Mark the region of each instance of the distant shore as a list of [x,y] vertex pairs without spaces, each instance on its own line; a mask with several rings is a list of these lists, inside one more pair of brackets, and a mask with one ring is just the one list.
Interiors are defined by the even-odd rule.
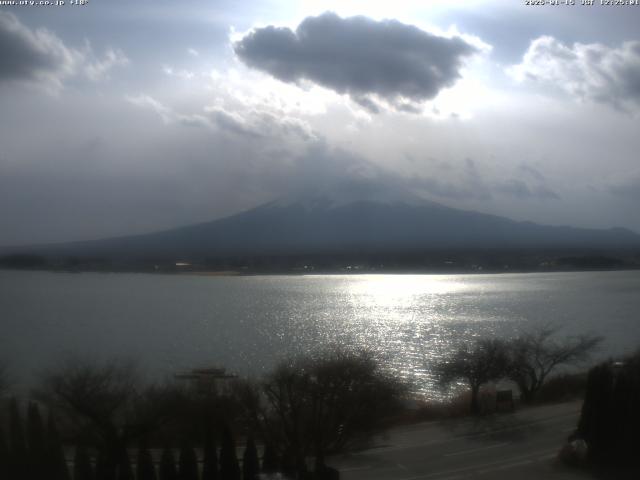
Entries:
[[543,273],[599,272],[640,271],[640,266],[628,266],[616,268],[554,268],[522,269],[391,269],[335,269],[301,270],[297,269],[291,270],[200,270],[160,269],[156,270],[148,269],[129,269],[125,268],[119,269],[43,268],[16,268],[0,266],[0,271],[68,273],[76,274],[81,273],[95,273],[130,274],[134,273],[143,274],[216,277],[266,276],[294,276],[323,275],[454,275],[488,275]]

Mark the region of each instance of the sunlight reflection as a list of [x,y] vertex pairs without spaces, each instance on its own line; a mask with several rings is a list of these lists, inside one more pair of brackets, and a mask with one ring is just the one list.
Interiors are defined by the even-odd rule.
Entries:
[[358,303],[383,308],[401,305],[407,306],[416,305],[419,300],[424,301],[424,297],[451,294],[464,289],[464,285],[453,276],[439,275],[363,275],[350,285],[350,293]]

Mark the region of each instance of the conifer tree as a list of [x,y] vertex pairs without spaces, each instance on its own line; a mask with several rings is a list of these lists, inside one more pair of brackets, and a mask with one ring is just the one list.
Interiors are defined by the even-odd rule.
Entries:
[[178,480],[178,476],[176,467],[175,460],[172,450],[168,448],[165,448],[162,453],[161,459],[159,480]]
[[262,472],[268,474],[276,473],[278,470],[278,460],[276,452],[271,443],[266,443],[265,445],[262,462]]
[[145,442],[141,442],[138,451],[137,461],[136,476],[137,480],[156,480],[157,477],[151,454]]
[[9,478],[9,462],[10,458],[9,449],[5,439],[4,432],[0,427],[0,479]]
[[220,480],[240,480],[241,474],[236,454],[235,445],[232,434],[229,428],[226,425],[223,430],[220,454]]
[[47,437],[46,441],[47,459],[47,468],[49,473],[47,480],[70,480],[69,473],[63,448],[54,418],[52,413],[50,412],[48,417],[47,426]]
[[248,437],[243,457],[243,480],[257,480],[259,473],[259,463],[257,451],[254,441],[252,437]]
[[205,436],[204,452],[203,465],[202,480],[218,480],[218,465],[217,448],[215,438],[210,429],[207,429]]
[[28,468],[31,479],[38,480],[45,478],[47,474],[47,461],[46,438],[44,426],[37,404],[30,402],[28,406],[27,415],[27,430],[28,452]]
[[115,480],[116,476],[116,470],[115,466],[113,462],[105,450],[106,449],[101,449],[98,454],[95,472],[96,476],[96,480]]
[[10,478],[14,478],[19,479],[24,478],[28,478],[28,460],[26,443],[23,428],[22,421],[17,400],[13,398],[10,403],[10,455],[9,470]]
[[198,469],[196,453],[192,447],[184,444],[180,451],[179,462],[179,480],[198,480]]
[[94,474],[94,470],[92,466],[90,458],[86,448],[80,446],[76,447],[74,459],[74,474],[73,476],[74,480],[95,480]]
[[134,480],[134,475],[129,456],[125,448],[123,448],[119,455],[117,471],[117,480]]

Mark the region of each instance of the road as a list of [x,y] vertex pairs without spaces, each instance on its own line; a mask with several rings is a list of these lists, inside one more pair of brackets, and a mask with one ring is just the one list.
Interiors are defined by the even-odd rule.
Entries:
[[342,480],[410,480],[505,479],[529,480],[550,479],[584,479],[586,474],[564,467],[555,461],[558,451],[577,424],[581,403],[575,402],[525,409],[512,414],[502,414],[474,419],[452,420],[425,423],[394,429],[384,438],[377,439],[374,448],[354,454],[333,459],[332,465],[340,470]]

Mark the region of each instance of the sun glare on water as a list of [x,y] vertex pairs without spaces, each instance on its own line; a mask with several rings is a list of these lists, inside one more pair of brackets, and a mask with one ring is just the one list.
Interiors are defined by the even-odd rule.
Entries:
[[350,294],[360,303],[375,308],[388,308],[403,305],[410,307],[426,296],[436,296],[454,293],[462,289],[464,285],[452,276],[430,275],[362,275],[351,285]]

